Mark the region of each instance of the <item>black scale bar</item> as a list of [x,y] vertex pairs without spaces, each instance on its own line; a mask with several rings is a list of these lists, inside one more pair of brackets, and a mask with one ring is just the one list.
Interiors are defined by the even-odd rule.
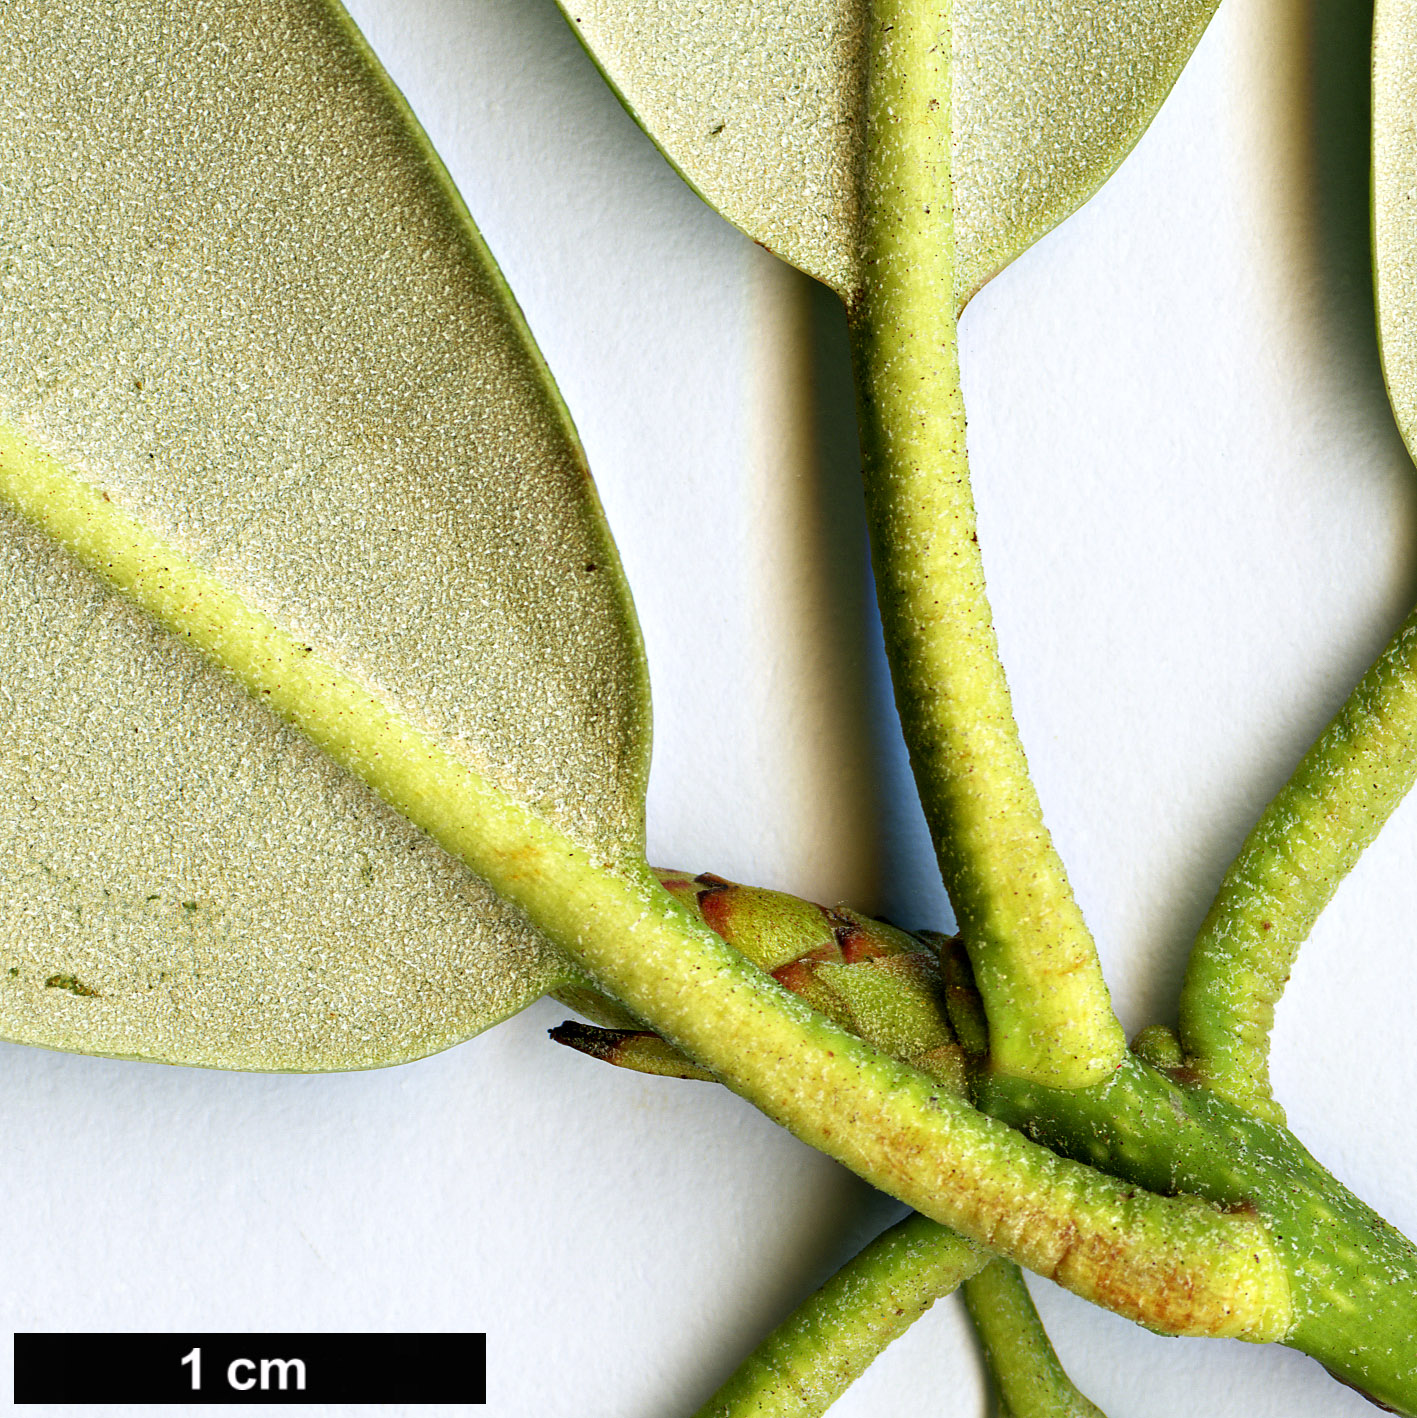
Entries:
[[486,1404],[486,1334],[19,1334],[14,1335],[14,1400],[17,1404],[60,1403],[160,1404],[201,1403]]

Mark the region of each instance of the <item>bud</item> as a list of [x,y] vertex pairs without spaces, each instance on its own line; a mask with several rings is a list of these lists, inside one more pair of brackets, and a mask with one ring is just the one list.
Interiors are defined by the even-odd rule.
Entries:
[[1176,1034],[1166,1026],[1157,1024],[1145,1027],[1136,1035],[1131,1044],[1132,1052],[1159,1071],[1173,1075],[1183,1071],[1185,1062],[1181,1044]]
[[[783,893],[739,885],[713,875],[659,871],[662,886],[744,956],[814,1008],[885,1053],[921,1069],[955,1093],[965,1092],[965,1059],[946,1011],[947,980],[933,941],[913,935],[844,907],[825,908]],[[712,1077],[659,1037],[642,1029],[599,1029],[569,1022],[551,1033],[554,1039],[604,1061],[649,1073],[690,1078]],[[596,1009],[582,1011],[610,1024],[601,998],[582,991]],[[557,996],[570,1005],[572,996]]]
[[688,1059],[659,1036],[649,1031],[608,1029],[567,1021],[548,1032],[554,1041],[611,1064],[649,1074],[715,1082],[713,1075]]

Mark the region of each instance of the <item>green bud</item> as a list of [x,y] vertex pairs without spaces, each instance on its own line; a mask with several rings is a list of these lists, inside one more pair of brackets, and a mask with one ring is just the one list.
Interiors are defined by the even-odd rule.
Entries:
[[[839,1025],[857,1034],[875,1047],[922,1070],[956,1093],[965,1093],[966,1061],[946,1013],[947,977],[933,944],[842,906],[830,910],[783,893],[739,885],[713,875],[660,870],[657,874],[665,889],[780,984]],[[610,1029],[569,1023],[552,1032],[553,1039],[617,1066],[677,1077],[710,1078],[659,1036],[631,1027],[636,1021],[612,1017],[618,1007],[590,989],[561,993],[557,997]]]
[[1134,1038],[1130,1047],[1135,1055],[1161,1072],[1171,1072],[1182,1067],[1184,1060],[1182,1047],[1177,1036],[1170,1028],[1159,1024],[1145,1027]]

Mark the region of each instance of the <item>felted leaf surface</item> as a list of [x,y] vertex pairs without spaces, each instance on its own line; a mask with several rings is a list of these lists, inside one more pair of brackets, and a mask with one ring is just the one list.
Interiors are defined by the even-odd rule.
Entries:
[[506,289],[422,134],[340,9],[326,0],[115,0],[98,23],[88,0],[18,0],[0,15],[0,485],[14,509],[0,518],[5,593],[0,611],[0,1033],[13,1039],[92,1051],[237,1067],[328,1068],[390,1063],[448,1045],[509,1014],[571,973],[522,917],[262,707],[32,527],[45,518],[25,449],[99,499],[73,536],[96,545],[125,517],[172,557],[175,594],[211,598],[179,568],[190,565],[489,782],[579,843],[609,859],[639,853],[648,740],[647,693],[634,615],[574,431]]
[[1400,431],[1408,447],[1417,457],[1417,6],[1410,0],[1380,0],[1375,9],[1373,69],[1373,201],[1375,282],[1380,343],[1387,388]]
[[[635,117],[705,200],[756,240],[848,298],[858,283],[856,175],[861,154],[864,42],[869,0],[558,0],[569,21]],[[959,303],[1091,196],[1140,137],[1205,28],[1219,0],[957,0],[953,7],[952,163]]]

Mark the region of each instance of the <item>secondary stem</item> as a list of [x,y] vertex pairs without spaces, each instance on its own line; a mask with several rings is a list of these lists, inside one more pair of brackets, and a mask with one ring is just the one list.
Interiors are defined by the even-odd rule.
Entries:
[[913,1213],[875,1239],[766,1338],[695,1418],[818,1418],[894,1339],[900,1336],[937,1301],[990,1261],[987,1253],[924,1217]]
[[988,605],[968,475],[954,314],[953,236],[949,172],[950,8],[936,0],[876,0],[870,25],[867,152],[863,177],[863,287],[850,312],[875,573],[898,708],[936,852],[988,1013],[992,1062],[1007,1073],[1062,1087],[1085,1087],[1104,1078],[1126,1052],[1090,935],[1047,831],[1016,727]]
[[1101,1411],[1077,1389],[1065,1372],[1046,1333],[1023,1278],[1016,1266],[997,1260],[964,1282],[964,1299],[977,1330],[1004,1409],[1013,1418],[1105,1418]]
[[1192,1069],[1216,1092],[1261,1118],[1282,1123],[1283,1111],[1271,1096],[1268,1060],[1274,1013],[1301,945],[1334,892],[1417,778],[1417,615],[1412,614],[1260,818],[1225,877],[1193,948],[1180,1003],[1181,1040]]

